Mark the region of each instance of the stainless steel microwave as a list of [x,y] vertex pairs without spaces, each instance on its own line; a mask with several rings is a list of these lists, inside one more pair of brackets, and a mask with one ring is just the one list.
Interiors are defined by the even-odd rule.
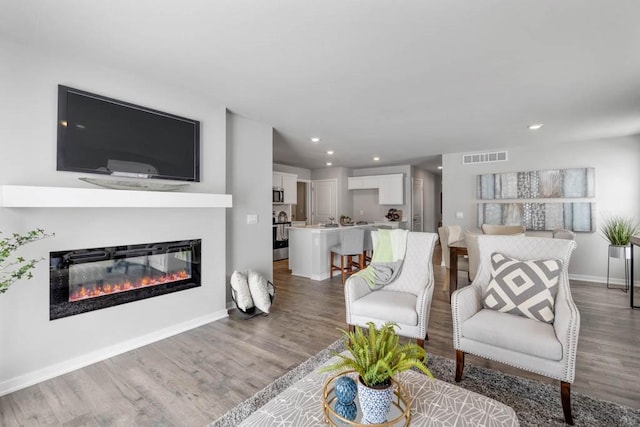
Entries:
[[273,197],[272,202],[275,203],[284,203],[284,192],[283,188],[274,187],[273,190]]

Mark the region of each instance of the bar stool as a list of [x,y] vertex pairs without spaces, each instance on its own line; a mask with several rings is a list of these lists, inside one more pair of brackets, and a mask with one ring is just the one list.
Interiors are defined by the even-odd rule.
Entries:
[[375,227],[363,227],[364,233],[364,239],[363,250],[364,262],[365,266],[370,264],[373,253],[373,247],[372,232],[377,230]]
[[[334,271],[340,271],[343,285],[345,281],[345,277],[352,274],[360,269],[364,268],[364,230],[360,228],[346,228],[341,231],[340,240],[340,244],[330,248],[330,278]],[[335,255],[340,255],[340,266],[334,265],[334,259]],[[354,255],[358,257],[358,266],[354,271],[353,260]],[[345,266],[345,256],[348,259]]]

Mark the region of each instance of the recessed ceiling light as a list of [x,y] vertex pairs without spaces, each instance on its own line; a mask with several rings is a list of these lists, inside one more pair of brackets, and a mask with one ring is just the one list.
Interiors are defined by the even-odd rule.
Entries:
[[333,155],[334,153],[334,151],[332,150],[330,150],[328,151],[327,152],[328,155]]
[[320,140],[320,138],[318,137],[312,137],[311,140],[313,142],[319,142]]
[[441,170],[444,168],[441,166],[437,166],[437,169]]
[[328,162],[327,161],[326,166],[332,166],[332,162]]
[[378,156],[374,157],[373,158],[374,161],[379,161],[380,159],[380,157],[376,157]]
[[536,123],[538,124],[533,124],[528,126],[528,129],[531,130],[537,130],[543,127],[543,124],[541,123]]

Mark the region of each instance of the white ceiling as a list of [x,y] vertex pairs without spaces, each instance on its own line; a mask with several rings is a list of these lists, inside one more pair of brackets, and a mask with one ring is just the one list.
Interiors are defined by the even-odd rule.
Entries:
[[[640,133],[640,0],[422,0],[418,1],[346,0],[173,0],[1,0],[0,37],[144,75],[194,91],[237,113],[275,127],[274,162],[309,168],[325,167],[327,149],[335,150],[333,166],[358,167],[400,164],[434,165],[442,153],[475,151],[529,144],[548,144]],[[528,124],[544,122],[542,130],[528,131]],[[322,138],[318,144],[309,141],[313,135]],[[382,158],[377,164],[372,159],[374,154]]]

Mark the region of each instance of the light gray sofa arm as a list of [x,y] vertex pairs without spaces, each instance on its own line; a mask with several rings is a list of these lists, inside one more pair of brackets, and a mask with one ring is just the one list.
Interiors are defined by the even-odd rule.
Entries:
[[562,361],[564,365],[562,380],[571,383],[574,381],[575,373],[575,362],[580,325],[580,315],[570,295],[563,294],[556,297],[555,310],[555,317],[553,325],[556,336],[563,348],[563,356]]
[[346,311],[347,323],[349,323],[351,318],[351,304],[355,301],[363,297],[372,292],[373,292],[369,286],[364,278],[357,276],[349,276],[345,283],[345,289],[344,287],[345,297],[345,305]]
[[461,327],[464,322],[482,309],[481,300],[481,296],[482,288],[478,285],[472,285],[456,291],[452,294],[451,304],[453,327],[453,340],[454,348],[458,349],[460,348],[459,344],[462,333],[461,331]]

